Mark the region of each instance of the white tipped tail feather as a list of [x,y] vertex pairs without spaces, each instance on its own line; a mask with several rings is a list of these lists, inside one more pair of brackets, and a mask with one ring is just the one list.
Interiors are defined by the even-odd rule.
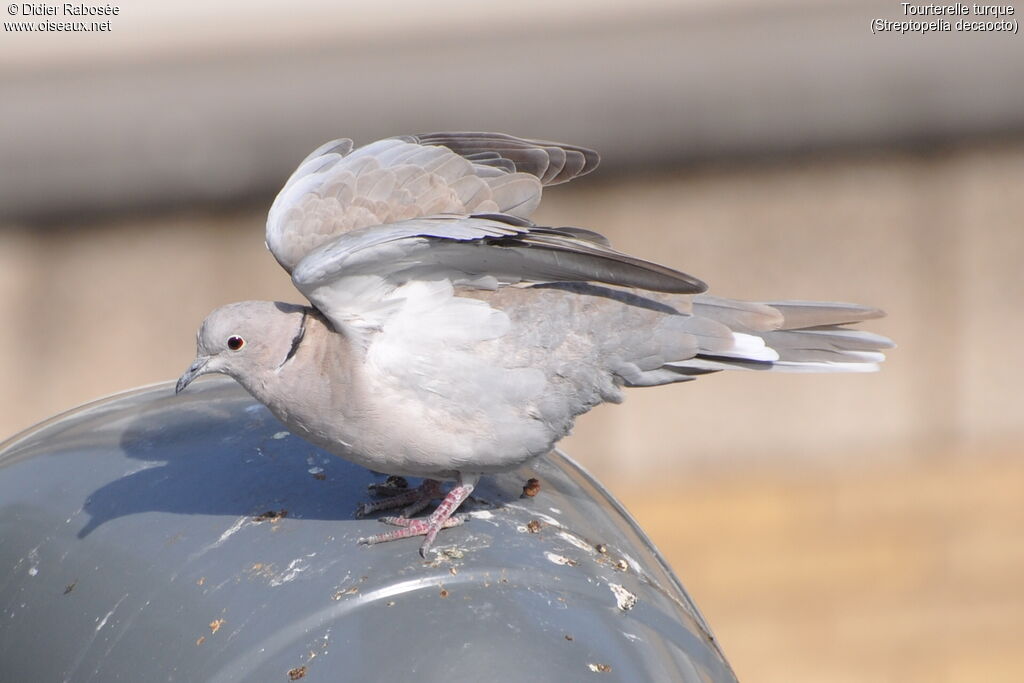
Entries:
[[894,343],[884,336],[846,326],[882,316],[883,312],[877,309],[853,304],[828,302],[790,301],[763,303],[744,302],[700,295],[694,298],[693,313],[727,324],[733,330],[734,346],[730,351],[701,352],[695,358],[670,365],[683,371],[702,372],[737,369],[824,373],[839,372],[874,372],[885,358],[881,350],[895,347]]

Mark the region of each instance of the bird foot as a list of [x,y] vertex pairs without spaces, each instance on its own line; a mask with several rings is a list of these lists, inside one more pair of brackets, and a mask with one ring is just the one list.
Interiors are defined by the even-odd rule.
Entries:
[[[410,517],[428,506],[431,501],[442,496],[440,481],[426,478],[420,486],[379,500],[367,502],[358,506],[355,512],[356,518],[361,518],[378,511],[393,509],[398,507],[407,506],[401,513],[401,517]],[[397,487],[391,484],[386,483],[381,485],[370,485],[371,492],[394,491]]]
[[[420,556],[425,559],[440,529],[461,525],[465,522],[465,517],[452,515],[473,491],[476,478],[471,483],[463,482],[453,488],[430,516],[424,519],[410,519],[406,516],[398,517],[383,517],[380,521],[400,527],[396,530],[358,539],[359,543],[369,545],[421,535],[426,536],[420,548]],[[439,487],[438,481],[426,480],[424,485],[430,482]]]
[[[462,525],[466,520],[466,516],[459,515],[449,517],[434,530],[429,518],[410,519],[406,517],[381,517],[378,521],[402,528],[368,537],[357,539],[360,544],[369,545],[416,536],[429,535],[432,530],[434,536],[441,529]],[[420,555],[425,557],[430,545],[425,542]]]

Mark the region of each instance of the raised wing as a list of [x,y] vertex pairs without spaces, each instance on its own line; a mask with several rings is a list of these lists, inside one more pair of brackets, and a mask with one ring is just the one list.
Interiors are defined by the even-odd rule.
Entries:
[[[455,286],[492,287],[523,282],[587,281],[666,292],[697,293],[707,289],[703,282],[683,273],[617,252],[606,245],[596,233],[575,229],[538,228],[524,221],[494,216],[441,216],[403,221],[390,225],[359,229],[340,236],[310,253],[293,272],[293,282],[338,328],[355,332],[385,328],[399,313],[459,306],[488,306],[479,301],[454,297]],[[470,321],[462,317],[458,323],[465,327]]]
[[362,228],[440,214],[500,213],[527,218],[539,204],[543,185],[562,183],[593,170],[598,162],[598,154],[584,148],[493,133],[435,133],[381,140],[353,150],[353,141],[345,139],[329,142],[311,153],[298,167],[277,196],[269,212],[266,233],[267,246],[287,272],[291,272],[306,255],[340,235]]

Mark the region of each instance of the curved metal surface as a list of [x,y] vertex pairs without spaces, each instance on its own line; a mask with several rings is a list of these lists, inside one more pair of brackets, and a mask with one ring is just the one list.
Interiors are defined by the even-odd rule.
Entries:
[[[371,680],[575,680],[601,674],[599,680],[735,681],[700,614],[647,538],[603,488],[575,463],[559,453],[509,474],[485,478],[468,507],[473,517],[463,526],[441,532],[434,561],[421,561],[416,539],[363,548],[354,541],[382,528],[375,519],[354,519],[352,511],[378,476],[295,438],[231,380],[213,378],[196,383],[195,390],[175,398],[170,384],[144,388],[92,403],[50,420],[0,445],[0,680],[73,681],[158,680],[180,681]],[[535,498],[519,497],[529,477],[540,477],[542,490]]]

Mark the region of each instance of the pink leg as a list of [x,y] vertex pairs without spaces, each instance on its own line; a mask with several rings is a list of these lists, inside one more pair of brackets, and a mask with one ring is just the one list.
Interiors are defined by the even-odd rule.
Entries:
[[430,516],[425,519],[383,518],[379,521],[401,526],[403,528],[365,538],[360,538],[358,542],[369,545],[404,538],[421,535],[427,536],[420,548],[420,555],[425,558],[440,529],[458,525],[465,521],[461,518],[451,516],[472,492],[479,479],[479,475],[461,475],[459,484],[452,489]]
[[380,500],[363,503],[357,508],[355,513],[356,517],[363,517],[378,511],[404,506],[409,506],[403,511],[402,516],[409,517],[423,509],[433,500],[442,496],[440,482],[432,479],[425,479],[421,486],[406,491]]

